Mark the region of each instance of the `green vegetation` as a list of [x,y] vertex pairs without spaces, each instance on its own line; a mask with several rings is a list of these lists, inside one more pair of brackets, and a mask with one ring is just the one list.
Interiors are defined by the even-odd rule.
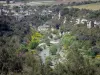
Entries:
[[[67,8],[66,9],[64,5],[55,5],[51,7],[47,6],[39,6],[32,8],[34,7],[29,6],[23,7],[26,12],[28,8],[34,12],[34,14],[27,15],[20,18],[17,17],[12,15],[9,11],[10,14],[5,15],[4,11],[0,16],[0,75],[100,75],[100,31],[99,27],[95,27],[87,28],[87,23],[75,25],[75,22],[77,18],[85,18],[91,20],[99,20],[100,18],[100,11],[94,11],[83,9],[82,10],[74,8]],[[45,29],[45,25],[43,24],[50,23],[50,28],[48,28],[48,32],[46,29],[44,32],[38,30],[39,26],[43,26],[44,27],[40,27]],[[43,10],[47,11],[52,9],[52,13],[48,14],[48,11],[45,15],[40,13],[43,13]],[[14,7],[17,13],[20,12],[20,7]],[[58,20],[58,16],[60,10],[61,16],[60,20]],[[63,21],[66,16],[66,23],[63,24]],[[55,28],[52,31],[51,28]],[[11,11],[11,9],[7,10]],[[8,7],[4,8],[7,9]],[[36,9],[35,11],[33,10]],[[51,17],[53,16],[54,18]]]
[[56,55],[57,50],[57,46],[55,45],[51,45],[50,47],[50,51],[52,55]]
[[65,35],[62,37],[61,42],[64,48],[69,48],[66,46],[70,46],[73,42],[75,38],[75,37],[69,34]]
[[34,35],[31,36],[31,39],[29,45],[30,50],[31,49],[35,49],[38,45],[40,41],[40,40],[42,37],[42,35],[40,33],[36,32],[32,34]]

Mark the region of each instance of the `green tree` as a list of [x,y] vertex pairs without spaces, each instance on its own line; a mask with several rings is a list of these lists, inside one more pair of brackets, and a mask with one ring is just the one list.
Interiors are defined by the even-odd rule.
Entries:
[[51,45],[50,47],[50,51],[52,55],[56,55],[57,50],[57,46],[55,45]]

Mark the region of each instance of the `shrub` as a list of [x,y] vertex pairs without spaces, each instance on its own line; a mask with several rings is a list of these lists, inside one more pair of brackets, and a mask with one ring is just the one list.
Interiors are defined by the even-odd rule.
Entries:
[[29,46],[30,49],[34,49],[38,46],[38,42],[31,42]]
[[57,50],[57,46],[56,45],[52,45],[51,47],[50,45],[50,51],[52,55],[56,55]]

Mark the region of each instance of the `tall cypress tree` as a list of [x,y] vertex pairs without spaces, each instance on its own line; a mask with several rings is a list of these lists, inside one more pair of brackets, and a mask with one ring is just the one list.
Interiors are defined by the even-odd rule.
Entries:
[[10,0],[6,0],[6,3],[9,4],[10,2]]

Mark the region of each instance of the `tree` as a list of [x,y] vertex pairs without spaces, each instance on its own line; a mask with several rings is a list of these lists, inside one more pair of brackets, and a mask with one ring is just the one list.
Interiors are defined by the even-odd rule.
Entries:
[[[29,70],[29,72],[26,70],[28,72],[27,75],[42,75],[42,66],[39,56],[30,52],[28,52],[27,54],[26,52],[25,61],[25,65],[28,65],[24,68],[28,68]],[[25,72],[25,71],[24,70],[24,72]]]
[[94,75],[94,70],[93,65],[90,65],[89,60],[86,60],[83,56],[78,49],[79,48],[78,45],[77,46],[75,42],[73,45],[73,47],[72,47],[68,49],[67,48],[66,57],[64,57],[66,60],[64,62],[60,63],[57,64],[54,70],[56,75]]
[[9,4],[10,2],[10,0],[6,0],[6,3]]
[[56,55],[57,50],[57,46],[56,45],[52,45],[51,47],[50,45],[50,51],[52,55]]

